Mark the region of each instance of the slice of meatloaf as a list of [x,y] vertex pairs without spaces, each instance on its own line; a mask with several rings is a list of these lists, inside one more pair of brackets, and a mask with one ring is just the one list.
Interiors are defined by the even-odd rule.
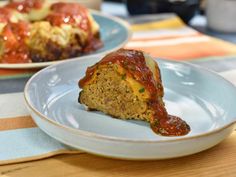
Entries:
[[98,110],[117,118],[124,119],[131,119],[144,120],[150,122],[152,129],[157,133],[164,135],[183,135],[188,133],[190,129],[188,125],[178,117],[168,115],[164,106],[163,97],[164,94],[161,79],[160,71],[156,62],[149,56],[140,51],[121,49],[117,51],[107,55],[99,62],[87,69],[86,76],[79,81],[79,85],[82,90],[79,95],[79,102],[87,106],[91,110]]

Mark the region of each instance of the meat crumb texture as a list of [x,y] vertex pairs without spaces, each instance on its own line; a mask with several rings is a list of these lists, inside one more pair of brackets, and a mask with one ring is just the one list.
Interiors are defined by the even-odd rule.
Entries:
[[82,90],[79,94],[79,103],[86,105],[89,110],[95,110],[103,112],[115,118],[124,119],[135,119],[149,122],[152,129],[155,133],[166,136],[179,136],[186,135],[190,130],[189,125],[179,117],[169,115],[166,110],[163,99],[164,93],[161,77],[160,70],[157,63],[148,55],[141,51],[121,49],[111,53],[106,56],[96,64],[87,68],[86,74],[79,82],[79,86]]

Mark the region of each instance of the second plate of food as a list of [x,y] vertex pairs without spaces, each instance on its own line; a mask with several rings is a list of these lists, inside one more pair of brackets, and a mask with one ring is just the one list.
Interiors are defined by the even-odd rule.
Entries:
[[[135,120],[127,120],[115,119],[110,116],[97,111],[88,111],[78,102],[79,92],[78,81],[84,77],[87,67],[95,64],[101,58],[95,57],[91,57],[85,60],[69,60],[44,69],[37,73],[30,79],[25,88],[25,97],[27,105],[34,120],[40,128],[50,136],[65,144],[82,150],[91,153],[114,158],[140,160],[173,158],[188,155],[199,152],[214,146],[227,137],[233,130],[235,122],[236,112],[234,106],[236,98],[236,89],[232,84],[216,74],[201,68],[185,63],[156,59],[159,65],[162,76],[162,80],[164,88],[164,101],[167,109],[170,114],[180,117],[189,125],[191,129],[189,133],[182,136],[163,136],[155,133],[147,122]],[[142,89],[139,93],[143,93]],[[109,101],[109,94],[107,98]]]
[[[105,54],[118,49],[122,47],[127,43],[131,36],[131,30],[129,24],[121,19],[107,15],[103,14],[100,12],[92,10],[90,12],[96,22],[97,22],[100,27],[100,34],[101,40],[103,44],[103,47],[95,51],[73,58],[65,58],[64,60],[73,59],[87,59],[88,57],[95,56],[99,56],[105,55]],[[25,68],[40,68],[48,66],[59,62],[63,60],[56,60],[58,61],[39,62],[27,63],[0,63],[0,68],[22,69]]]

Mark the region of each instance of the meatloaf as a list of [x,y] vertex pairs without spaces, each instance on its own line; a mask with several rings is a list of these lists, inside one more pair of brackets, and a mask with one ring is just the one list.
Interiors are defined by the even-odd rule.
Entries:
[[49,1],[39,0],[13,0],[0,8],[0,63],[22,63],[41,62],[59,60],[83,55],[95,51],[103,46],[102,42],[100,39],[99,26],[90,13],[88,9],[77,3],[61,2],[53,3]]
[[190,130],[190,128],[186,122],[175,116],[168,115],[163,99],[164,93],[163,85],[162,84],[160,71],[157,63],[148,55],[141,51],[121,49],[109,54],[100,61],[87,69],[85,77],[79,81],[79,86],[82,90],[79,95],[79,102],[85,105],[90,110],[97,110],[116,118],[123,119],[132,119],[141,120],[149,122],[154,132],[162,135],[173,136],[186,135]]

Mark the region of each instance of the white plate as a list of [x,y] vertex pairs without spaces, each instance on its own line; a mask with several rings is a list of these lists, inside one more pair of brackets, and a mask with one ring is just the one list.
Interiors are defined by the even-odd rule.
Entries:
[[[118,18],[106,15],[103,14],[97,11],[91,10],[91,12],[96,21],[100,26],[100,30],[101,40],[103,41],[104,45],[102,48],[89,54],[81,56],[72,59],[86,59],[92,56],[102,56],[108,53],[116,50],[122,47],[127,43],[131,36],[131,31],[130,27],[128,23]],[[18,69],[29,68],[40,68],[48,66],[57,63],[62,62],[60,61],[53,61],[51,62],[43,62],[33,63],[3,64],[0,63],[0,68]],[[64,59],[67,60],[69,59]]]
[[91,57],[86,60],[69,60],[42,70],[30,79],[25,88],[25,98],[32,117],[40,128],[52,137],[66,144],[90,153],[116,158],[127,159],[163,159],[183,156],[199,152],[209,148],[217,144],[227,137],[233,131],[236,115],[236,111],[235,107],[236,99],[236,90],[234,86],[220,76],[206,70],[188,64],[169,61],[158,60],[162,74],[163,83],[165,87],[165,100],[168,112],[181,117],[191,126],[191,131],[188,135],[179,137],[166,137],[154,134],[147,123],[140,121],[126,121],[112,118],[99,112],[88,112],[78,102],[78,81],[84,74],[87,67],[97,62],[99,58],[95,57]]

